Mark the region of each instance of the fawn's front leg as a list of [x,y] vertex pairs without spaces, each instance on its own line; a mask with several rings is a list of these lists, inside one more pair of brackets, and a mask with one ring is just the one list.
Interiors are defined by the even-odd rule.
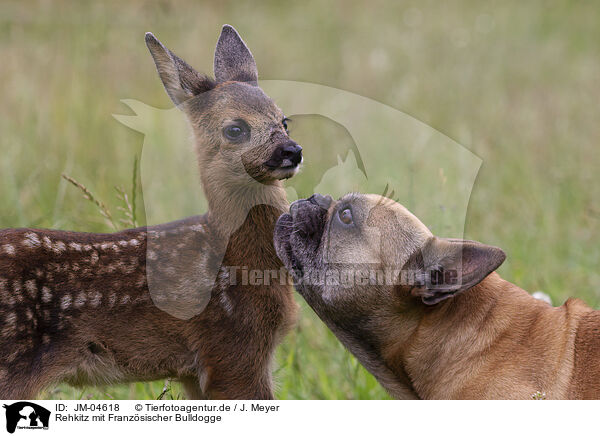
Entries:
[[264,370],[256,371],[246,368],[240,372],[238,367],[235,366],[228,368],[224,364],[207,372],[206,386],[205,391],[207,397],[212,400],[274,400],[272,377],[269,370]]
[[201,387],[199,378],[194,376],[189,376],[187,377],[181,377],[180,381],[184,389],[186,396],[187,400],[206,400],[207,398]]

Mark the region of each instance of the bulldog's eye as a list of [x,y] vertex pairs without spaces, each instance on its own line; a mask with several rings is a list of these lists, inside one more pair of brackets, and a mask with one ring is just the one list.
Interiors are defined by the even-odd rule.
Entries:
[[282,125],[283,125],[285,131],[288,132],[288,121],[290,121],[290,119],[286,118],[285,117],[282,121]]
[[339,211],[338,215],[340,220],[343,224],[347,225],[351,225],[353,222],[352,212],[351,212],[350,208],[346,208]]
[[249,136],[250,130],[249,126],[242,120],[237,120],[232,123],[228,125],[223,129],[223,133],[226,138],[233,142],[238,142],[245,139]]

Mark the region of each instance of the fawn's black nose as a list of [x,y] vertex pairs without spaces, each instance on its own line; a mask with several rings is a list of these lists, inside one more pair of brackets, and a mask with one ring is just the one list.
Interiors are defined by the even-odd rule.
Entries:
[[294,165],[298,165],[302,160],[302,147],[297,144],[293,142],[291,142],[284,145],[282,149],[281,155],[283,159],[288,159]]
[[302,162],[302,147],[293,141],[287,141],[277,147],[273,154],[266,163],[266,165],[272,168],[290,168],[295,167]]

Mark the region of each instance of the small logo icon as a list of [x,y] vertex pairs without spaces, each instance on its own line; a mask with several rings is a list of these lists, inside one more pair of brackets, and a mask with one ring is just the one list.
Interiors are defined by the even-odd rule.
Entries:
[[6,410],[6,428],[9,433],[14,433],[16,429],[48,429],[50,416],[51,412],[43,407],[31,402],[21,401],[23,402],[17,402],[10,405],[2,405]]

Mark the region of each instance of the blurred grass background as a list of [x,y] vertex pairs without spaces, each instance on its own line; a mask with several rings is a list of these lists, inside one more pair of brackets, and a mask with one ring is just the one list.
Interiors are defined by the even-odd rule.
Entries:
[[[557,305],[572,295],[600,308],[600,233],[598,229],[600,214],[600,104],[600,26],[596,25],[600,10],[598,2],[540,1],[460,1],[442,2],[263,2],[259,5],[235,2],[30,2],[2,1],[0,10],[0,227],[44,227],[86,231],[110,231],[96,209],[59,176],[63,171],[82,181],[114,210],[120,205],[114,194],[114,185],[130,186],[133,158],[139,154],[144,137],[114,120],[110,114],[127,112],[118,100],[131,97],[162,108],[171,107],[143,42],[144,31],[152,31],[200,71],[212,72],[213,49],[222,23],[233,24],[252,48],[262,78],[307,81],[344,89],[382,102],[407,113],[451,137],[484,159],[467,212],[466,237],[501,246],[509,256],[499,273],[529,291],[546,291]],[[388,398],[372,377],[361,368],[303,303],[300,322],[278,351],[278,399]],[[80,390],[63,385],[44,393],[43,398],[150,399],[161,395],[163,381]],[[181,398],[182,392],[174,382],[164,398]]]

